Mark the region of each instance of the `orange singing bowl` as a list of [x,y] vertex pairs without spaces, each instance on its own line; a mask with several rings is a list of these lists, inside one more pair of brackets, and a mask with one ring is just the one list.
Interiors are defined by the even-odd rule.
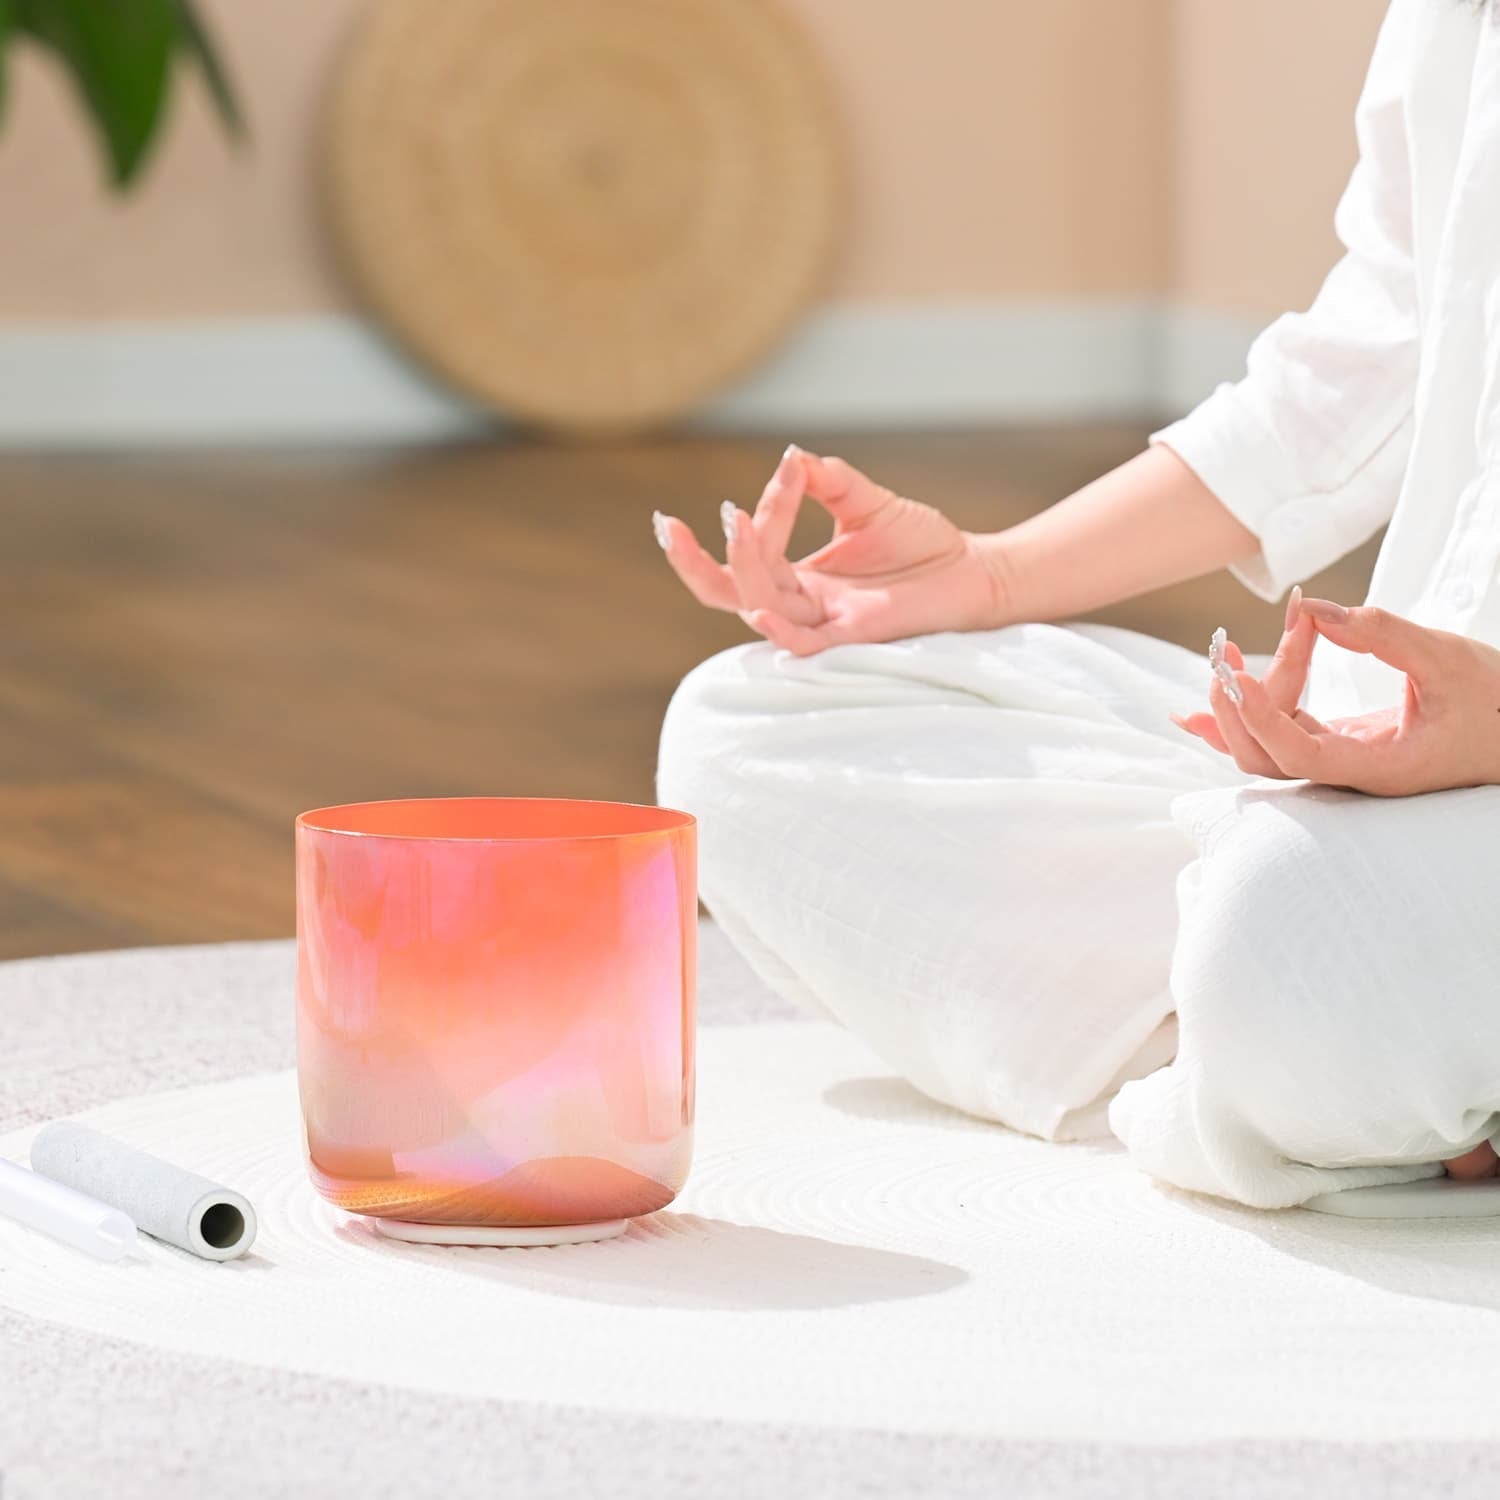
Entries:
[[322,1196],[396,1237],[457,1243],[547,1243],[602,1238],[672,1201],[688,1175],[693,1128],[696,946],[696,823],[689,814],[651,806],[560,799],[465,798],[353,804],[304,813],[296,821],[298,952],[298,1069],[309,1173]]

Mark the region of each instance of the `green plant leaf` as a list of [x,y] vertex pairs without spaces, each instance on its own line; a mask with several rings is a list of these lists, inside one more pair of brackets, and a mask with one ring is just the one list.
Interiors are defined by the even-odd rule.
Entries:
[[114,185],[122,187],[130,182],[144,161],[162,112],[170,60],[180,38],[175,0],[10,0],[16,25],[56,51],[67,64],[98,128]]
[[12,17],[10,0],[0,0],[0,119],[3,119],[6,96],[6,74],[7,46],[12,28]]
[[176,0],[180,46],[201,69],[211,96],[227,131],[235,138],[242,139],[246,134],[245,122],[228,75],[215,49],[205,26],[196,13],[190,0]]

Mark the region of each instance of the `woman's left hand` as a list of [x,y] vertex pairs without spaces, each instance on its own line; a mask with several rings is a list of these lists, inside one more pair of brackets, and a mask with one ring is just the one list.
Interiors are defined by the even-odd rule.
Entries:
[[[1500,783],[1500,651],[1463,636],[1424,627],[1375,607],[1346,608],[1328,601],[1307,598],[1284,638],[1278,664],[1291,657],[1285,670],[1262,683],[1243,670],[1243,657],[1231,644],[1225,653],[1240,700],[1236,703],[1224,681],[1216,678],[1209,691],[1213,718],[1200,714],[1176,721],[1228,755],[1250,774],[1314,781],[1383,796],[1403,796],[1451,788]],[[1324,724],[1297,707],[1314,631],[1340,648],[1374,656],[1407,675],[1402,705]]]

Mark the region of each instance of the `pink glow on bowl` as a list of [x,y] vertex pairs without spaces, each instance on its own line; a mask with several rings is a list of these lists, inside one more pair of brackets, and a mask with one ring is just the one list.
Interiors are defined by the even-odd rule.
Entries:
[[351,1212],[426,1223],[504,1226],[572,1224],[646,1214],[669,1203],[685,1181],[692,1152],[696,958],[696,822],[689,814],[655,807],[562,799],[463,798],[356,804],[307,812],[297,819],[298,1067],[310,1176],[324,1198]]

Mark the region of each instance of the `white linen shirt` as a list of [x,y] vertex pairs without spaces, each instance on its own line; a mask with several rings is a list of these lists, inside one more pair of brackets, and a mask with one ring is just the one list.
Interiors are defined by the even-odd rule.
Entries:
[[[1367,600],[1426,624],[1500,645],[1500,109],[1500,7],[1463,0],[1393,0],[1382,26],[1356,115],[1359,159],[1336,212],[1335,226],[1346,251],[1307,312],[1280,317],[1253,344],[1244,380],[1221,386],[1191,414],[1152,436],[1178,454],[1261,543],[1261,553],[1233,571],[1256,594],[1270,600],[1355,547],[1389,519]],[[1341,652],[1324,640],[1317,645],[1306,702],[1321,715],[1357,712],[1400,702],[1401,676],[1372,658]]]

